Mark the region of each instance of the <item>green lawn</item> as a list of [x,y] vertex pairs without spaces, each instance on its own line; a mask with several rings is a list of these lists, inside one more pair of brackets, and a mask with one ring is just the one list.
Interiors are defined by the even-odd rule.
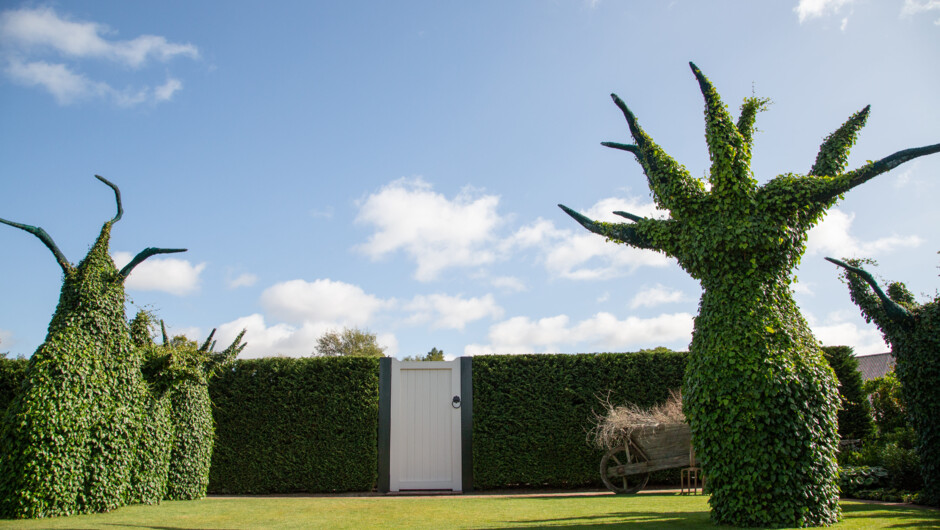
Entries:
[[[706,496],[682,496],[672,493],[645,493],[633,496],[557,494],[516,497],[482,496],[404,497],[369,496],[365,497],[263,497],[211,498],[194,502],[176,501],[154,506],[133,506],[122,508],[111,513],[29,521],[0,520],[0,528],[141,529],[179,530],[186,529],[249,529],[358,528],[381,527],[404,528],[536,528],[550,526],[573,528],[628,526],[640,529],[673,529],[710,527]],[[940,528],[940,511],[917,508],[844,502],[844,521],[832,529],[900,528]]]

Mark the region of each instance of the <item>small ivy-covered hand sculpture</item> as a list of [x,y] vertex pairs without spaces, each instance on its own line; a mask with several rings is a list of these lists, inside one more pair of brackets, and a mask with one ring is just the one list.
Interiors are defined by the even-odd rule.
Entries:
[[683,396],[696,450],[708,478],[713,518],[717,523],[737,525],[806,526],[832,524],[839,519],[836,452],[836,417],[839,400],[835,378],[793,299],[790,287],[792,271],[804,251],[807,232],[843,193],[907,161],[940,151],[940,144],[905,150],[852,171],[845,171],[848,154],[869,114],[866,106],[825,140],[808,175],[781,174],[760,187],[750,169],[755,118],[769,100],[752,97],[745,99],[735,123],[712,84],[694,64],[690,64],[705,100],[706,137],[710,158],[709,189],[670,156],[640,127],[635,115],[618,96],[611,96],[625,117],[635,144],[606,142],[602,145],[634,154],[645,173],[656,204],[671,215],[665,219],[651,219],[616,211],[627,223],[600,223],[562,205],[558,205],[587,229],[619,243],[659,251],[677,259],[681,267],[700,282],[704,290],[695,324]]
[[0,517],[27,518],[107,511],[130,502],[159,502],[159,490],[150,471],[163,456],[140,450],[147,436],[159,436],[159,428],[152,426],[152,401],[140,371],[140,360],[132,346],[125,314],[124,282],[133,269],[148,257],[158,254],[182,252],[186,249],[146,248],[118,272],[108,252],[111,227],[124,215],[118,187],[102,177],[95,176],[115,192],[117,215],[103,225],[95,243],[77,267],[70,263],[44,229],[0,219],[0,223],[19,228],[36,236],[54,255],[64,274],[59,300],[44,342],[31,357],[23,388],[10,405],[0,433]]
[[[212,412],[212,405],[208,388],[209,380],[223,368],[232,362],[246,346],[241,342],[245,333],[244,329],[225,350],[215,352],[214,329],[200,348],[186,341],[176,342],[168,339],[164,325],[161,320],[162,346],[149,346],[146,356],[148,361],[144,376],[169,400],[172,437],[167,474],[167,485],[165,499],[170,500],[191,500],[205,497],[209,480],[209,471],[213,449],[215,428]],[[147,318],[146,313],[141,312],[135,319]]]
[[925,485],[922,502],[936,506],[940,504],[940,296],[925,304],[918,304],[903,283],[897,282],[889,285],[887,294],[880,288],[872,275],[860,267],[863,260],[841,260],[825,258],[845,269],[844,276],[848,283],[851,299],[859,308],[866,321],[875,323],[891,346],[896,360],[895,372],[901,384],[902,392],[916,435],[916,449],[920,458],[921,470]]

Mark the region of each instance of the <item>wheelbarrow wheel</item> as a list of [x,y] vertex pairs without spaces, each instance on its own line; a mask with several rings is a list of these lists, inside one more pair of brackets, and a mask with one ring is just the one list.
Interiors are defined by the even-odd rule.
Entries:
[[638,492],[648,483],[650,473],[632,474],[628,475],[624,473],[623,466],[647,461],[638,451],[627,446],[622,446],[606,452],[601,461],[600,470],[602,480],[607,488],[617,494],[632,494]]

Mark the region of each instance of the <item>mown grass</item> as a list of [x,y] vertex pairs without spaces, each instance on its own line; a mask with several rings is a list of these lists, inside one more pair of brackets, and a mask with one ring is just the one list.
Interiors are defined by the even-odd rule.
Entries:
[[[633,496],[561,494],[514,497],[487,496],[399,497],[374,496],[358,497],[260,497],[212,498],[190,502],[166,502],[156,506],[128,506],[110,513],[25,521],[0,520],[0,528],[47,529],[158,529],[162,530],[213,529],[400,528],[534,528],[553,527],[580,528],[599,527],[649,529],[719,528],[710,523],[706,496],[682,496],[672,493],[645,493]],[[844,520],[832,529],[919,528],[940,528],[940,511],[906,506],[891,506],[852,502],[843,502]]]

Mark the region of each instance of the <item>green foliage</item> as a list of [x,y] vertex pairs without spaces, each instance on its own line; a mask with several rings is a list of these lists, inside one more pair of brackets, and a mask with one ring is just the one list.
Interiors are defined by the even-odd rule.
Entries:
[[125,314],[124,281],[134,268],[150,256],[185,250],[146,248],[118,272],[108,253],[111,228],[123,215],[119,188],[104,178],[95,176],[114,191],[118,214],[102,226],[99,236],[82,261],[73,267],[44,229],[1,219],[0,223],[24,230],[36,236],[54,255],[64,276],[57,307],[49,325],[46,339],[30,359],[23,382],[4,415],[0,435],[0,517],[29,518],[107,511],[132,502],[158,502],[165,487],[166,442],[169,433],[165,419],[168,405],[152,394],[142,375],[140,350],[134,347]]
[[214,493],[243,494],[348,491],[371,491],[377,479],[378,359],[357,357],[331,357],[327,358],[271,358],[237,361],[210,383],[216,428],[216,440],[209,477],[209,491]]
[[360,357],[384,357],[385,348],[378,345],[376,334],[356,328],[343,328],[343,331],[332,330],[325,333],[317,339],[315,355],[327,357],[343,356]]
[[885,487],[888,483],[888,471],[881,467],[863,466],[855,466],[840,468],[839,479],[839,483],[842,497],[855,497],[860,490],[871,490]]
[[[846,269],[844,277],[848,284],[851,298],[867,321],[875,323],[891,346],[896,362],[895,371],[909,419],[916,435],[915,447],[919,456],[921,475],[924,481],[923,502],[933,505],[940,505],[940,387],[937,383],[940,379],[940,328],[940,296],[925,304],[917,304],[914,297],[901,282],[891,283],[885,294],[870,273],[860,268],[862,260],[830,260]],[[878,407],[891,407],[890,399],[879,395],[874,400],[882,402],[876,405],[876,416],[882,416],[878,421],[883,422],[887,419]],[[897,461],[905,464],[910,462],[899,453]],[[881,388],[891,383],[887,378]]]
[[405,361],[444,361],[444,352],[434,347],[424,356],[412,356],[406,357],[401,360]]
[[139,357],[132,347],[124,310],[123,278],[116,269],[107,251],[112,220],[103,226],[98,239],[85,258],[77,267],[64,268],[65,275],[59,301],[45,341],[32,356],[23,389],[10,405],[0,440],[5,450],[0,461],[0,516],[21,518],[63,515],[111,510],[141,496],[131,489],[133,482],[147,481],[140,478],[145,468],[136,451],[140,440],[148,435],[149,392],[140,374]]
[[4,357],[0,357],[0,420],[2,420],[8,406],[24,380],[28,364],[28,359],[12,359]]
[[666,401],[670,390],[680,387],[686,365],[687,353],[664,353],[553,355],[506,355],[478,356],[473,358],[473,437],[474,487],[479,489],[519,486],[575,487],[588,485],[602,487],[598,467],[603,453],[586,441],[587,432],[594,426],[595,414],[603,409],[600,399],[609,399],[613,403],[633,403],[645,407]]
[[833,524],[840,518],[836,479],[836,421],[839,402],[835,378],[794,301],[790,287],[793,271],[804,251],[808,232],[844,192],[911,159],[940,151],[940,145],[906,150],[846,172],[847,155],[868,115],[869,107],[858,112],[822,143],[817,159],[807,175],[782,174],[759,186],[750,168],[755,118],[769,101],[746,97],[736,123],[713,86],[695,65],[691,66],[705,100],[706,141],[711,162],[708,178],[710,189],[673,159],[641,128],[631,110],[615,95],[613,100],[624,114],[635,144],[608,143],[603,145],[632,153],[644,170],[656,205],[669,212],[668,218],[644,218],[625,212],[615,212],[631,223],[598,223],[562,205],[583,227],[617,242],[670,255],[704,287],[683,391],[684,407],[712,494],[713,519],[720,524],[803,526]]
[[871,406],[867,398],[857,360],[850,346],[830,346],[822,348],[823,353],[830,366],[834,371],[837,379],[841,405],[838,415],[838,434],[844,440],[856,439],[860,440],[868,438],[873,430]]
[[864,392],[870,396],[873,412],[873,416],[877,432],[882,436],[907,427],[907,414],[901,395],[901,387],[893,370],[881,377],[864,382]]
[[[214,352],[213,331],[202,347],[182,335],[175,336],[159,347],[152,344],[146,348],[145,373],[155,391],[169,403],[167,422],[171,435],[167,445],[169,449],[169,462],[165,472],[166,480],[165,498],[169,500],[190,500],[206,497],[214,438],[214,426],[208,381],[220,370],[231,364],[244,347],[241,341],[245,332],[241,332],[226,350]],[[132,322],[132,329],[137,321],[138,333],[131,335],[142,344],[146,344],[152,327],[143,324],[153,319],[141,311]],[[166,340],[165,329],[161,321],[162,334]]]

